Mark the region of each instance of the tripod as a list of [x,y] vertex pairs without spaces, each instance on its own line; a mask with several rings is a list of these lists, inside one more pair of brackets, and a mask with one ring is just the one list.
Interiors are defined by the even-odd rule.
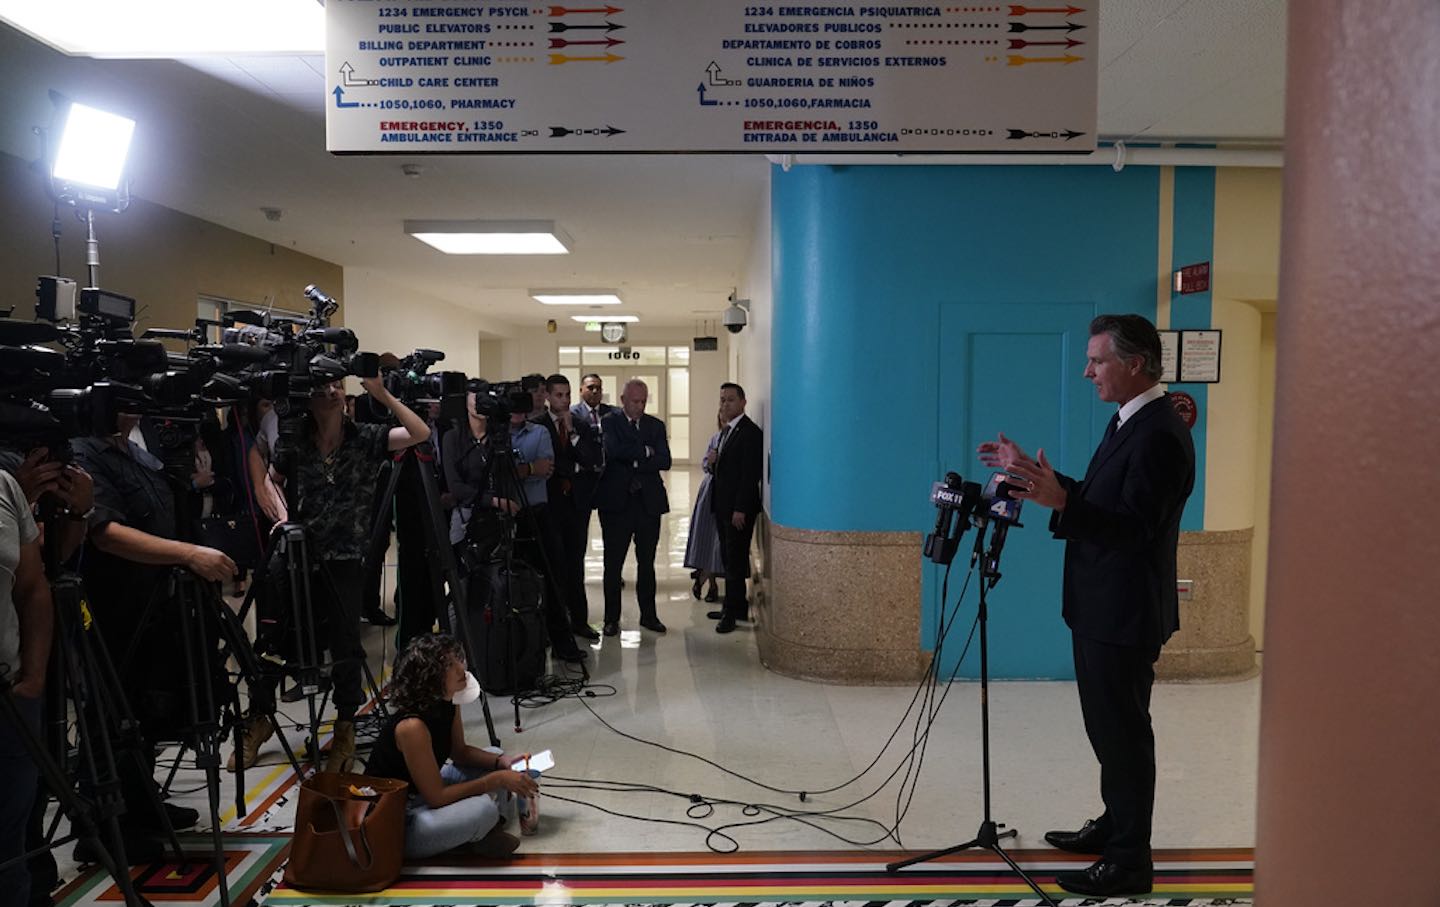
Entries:
[[[51,707],[55,714],[54,757],[27,724],[11,695],[9,677],[0,676],[0,717],[11,723],[40,772],[45,788],[70,820],[71,835],[15,858],[20,861],[74,839],[88,842],[96,860],[113,879],[129,907],[148,907],[149,902],[136,892],[130,875],[119,817],[124,810],[116,761],[106,729],[114,726],[122,736],[137,743],[138,732],[106,651],[86,606],[81,579],[62,567],[59,546],[62,533],[55,508],[45,508],[46,540],[43,549],[46,575],[51,585],[55,627],[49,686]],[[61,766],[67,747],[64,691],[68,690],[74,702],[77,750],[90,792],[88,798],[77,793]],[[148,791],[155,811],[164,821],[176,859],[181,859],[179,847],[145,765],[136,766],[149,781]],[[125,751],[142,763],[135,745]],[[48,834],[53,835],[58,822],[58,815]]]
[[[443,630],[458,636],[471,664],[477,664],[477,653],[471,651],[471,635],[466,604],[468,586],[466,578],[461,574],[454,550],[449,543],[449,531],[444,519],[432,453],[420,451],[424,445],[414,445],[397,452],[387,486],[384,492],[367,553],[367,560],[374,561],[382,557],[390,522],[383,516],[390,511],[403,471],[415,469],[420,477],[425,511],[423,543],[432,599],[436,603],[448,602],[448,606],[436,608]],[[500,746],[486,695],[482,692],[480,699],[488,736],[492,746]],[[467,425],[451,430],[469,430]]]
[[[994,820],[992,813],[989,702],[988,693],[988,615],[987,592],[1001,577],[998,567],[1009,523],[991,520],[983,514],[976,517],[977,531],[972,558],[980,562],[979,600],[977,618],[979,625],[980,660],[983,817],[975,838],[957,845],[888,864],[885,869],[891,874],[903,868],[974,848],[987,849],[1000,857],[1048,907],[1056,907],[1055,903],[1000,845],[1001,840],[1015,837],[1019,831]],[[984,548],[985,532],[988,525],[993,525],[990,549]]]

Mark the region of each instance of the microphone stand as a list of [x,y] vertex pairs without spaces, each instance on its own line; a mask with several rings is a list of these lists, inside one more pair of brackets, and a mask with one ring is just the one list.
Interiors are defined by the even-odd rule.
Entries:
[[[988,618],[987,591],[1000,579],[999,560],[1008,529],[1008,523],[990,520],[983,509],[976,518],[977,530],[971,562],[981,564],[978,611],[980,658],[983,818],[975,837],[967,842],[888,864],[885,871],[894,873],[903,868],[974,848],[988,849],[1002,859],[1018,877],[1028,885],[1047,907],[1057,907],[1056,903],[1001,847],[1000,840],[1017,836],[1018,831],[994,820],[992,812],[989,703],[988,692]],[[985,529],[993,524],[990,549],[984,547]]]

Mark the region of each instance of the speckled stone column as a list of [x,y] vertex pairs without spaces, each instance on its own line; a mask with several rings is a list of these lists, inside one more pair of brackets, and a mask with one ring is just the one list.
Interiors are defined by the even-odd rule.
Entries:
[[886,532],[829,532],[802,530],[770,524],[765,557],[767,573],[757,615],[758,643],[763,664],[779,673],[805,679],[848,684],[913,682],[923,675],[929,656],[920,650],[921,544],[918,533]]
[[1194,598],[1180,601],[1180,629],[1166,645],[1156,666],[1157,679],[1169,681],[1242,679],[1256,674],[1255,643],[1249,632],[1249,602],[1252,529],[1181,533],[1178,555],[1179,579],[1194,581]]

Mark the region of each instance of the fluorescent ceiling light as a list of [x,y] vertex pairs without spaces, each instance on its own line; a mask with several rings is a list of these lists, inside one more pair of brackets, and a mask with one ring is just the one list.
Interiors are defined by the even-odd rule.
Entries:
[[128,150],[135,126],[134,120],[76,103],[70,103],[65,117],[51,174],[56,181],[114,191],[120,186]]
[[63,52],[101,57],[188,57],[209,54],[250,53],[323,54],[325,49],[324,7],[316,0],[246,0],[242,4],[227,0],[149,0],[142,4],[100,0],[0,0],[0,19]]
[[447,254],[567,254],[570,250],[571,239],[551,221],[494,221],[472,220],[446,221],[424,220],[405,220],[404,225],[405,232]]
[[619,315],[598,314],[594,315],[577,315],[571,316],[573,321],[584,323],[594,322],[603,323],[607,322],[618,323],[635,323],[639,321],[639,317],[635,315]]
[[622,301],[618,296],[616,291],[600,289],[531,289],[529,295],[544,305],[579,306],[621,305]]

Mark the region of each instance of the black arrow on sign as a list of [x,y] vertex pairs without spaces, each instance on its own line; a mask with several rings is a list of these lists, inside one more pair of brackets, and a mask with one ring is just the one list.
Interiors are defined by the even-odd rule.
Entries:
[[601,30],[609,32],[623,28],[625,26],[608,22],[602,25],[572,25],[560,22],[550,22],[550,29],[551,33],[558,33],[573,30]]
[[557,138],[580,134],[613,136],[627,131],[608,125],[603,129],[596,128],[586,129],[571,129],[564,127],[551,127],[551,138]]
[[1024,23],[1014,22],[1010,22],[1009,27],[1009,33],[1017,33],[1029,31],[1061,30],[1069,32],[1082,29],[1086,26],[1068,22],[1064,25],[1046,26],[1042,26],[1028,25]]
[[1029,138],[1063,138],[1067,141],[1086,133],[1071,130],[1046,132],[1030,131],[1019,129],[1009,129],[1008,139],[1013,140]]

